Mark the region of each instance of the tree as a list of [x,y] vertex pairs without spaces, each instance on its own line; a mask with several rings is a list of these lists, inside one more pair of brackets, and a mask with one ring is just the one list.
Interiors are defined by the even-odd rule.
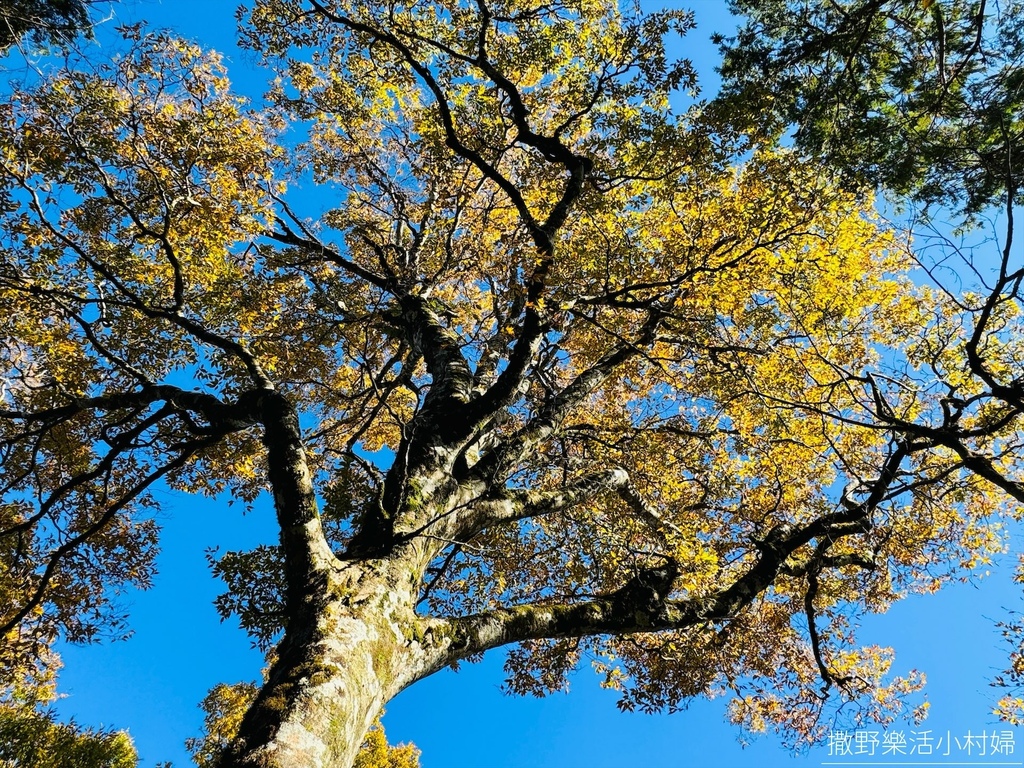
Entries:
[[[233,685],[217,684],[208,693],[199,706],[205,712],[204,733],[202,737],[186,739],[186,746],[198,768],[216,768],[223,752],[237,736],[243,717],[254,702],[261,687],[254,683],[239,683]],[[364,737],[353,764],[353,768],[419,768],[419,750],[412,744],[389,745],[379,716]],[[266,684],[266,669],[264,671],[262,684]]]
[[36,768],[134,768],[137,764],[137,756],[128,734],[113,731],[95,732],[70,724],[56,723],[51,715],[25,710],[2,708],[0,712],[0,760],[4,766],[32,766]]
[[137,755],[128,733],[105,729],[92,729],[81,726],[73,721],[66,723],[57,722],[54,712],[46,707],[56,698],[55,672],[59,662],[55,654],[43,643],[37,642],[27,649],[22,638],[15,634],[6,636],[3,646],[3,670],[0,674],[0,764],[6,768],[131,768],[137,765]]
[[[603,3],[398,5],[267,0],[244,18],[243,37],[277,75],[265,110],[250,110],[230,93],[218,58],[173,38],[126,29],[130,50],[111,65],[66,67],[38,88],[16,92],[0,112],[4,243],[0,264],[5,345],[2,410],[4,635],[13,675],[58,635],[82,640],[121,626],[111,598],[123,586],[148,582],[157,540],[152,491],[160,485],[251,501],[270,490],[281,541],[215,561],[229,588],[220,602],[274,658],[220,765],[350,765],[386,700],[439,669],[510,644],[508,687],[521,693],[558,690],[584,653],[595,658],[626,709],[677,708],[691,696],[730,691],[735,721],[820,738],[829,708],[856,703],[858,715],[883,721],[903,712],[920,681],[890,676],[887,650],[857,647],[848,618],[858,610],[881,610],[908,591],[930,591],[1002,547],[993,519],[1002,502],[965,463],[892,425],[942,405],[942,395],[920,387],[890,415],[886,388],[909,387],[941,355],[931,340],[950,329],[956,303],[906,277],[907,247],[875,218],[869,196],[845,190],[764,133],[740,130],[712,109],[673,115],[668,96],[695,83],[689,63],[670,61],[663,38],[691,27],[686,13],[638,14]],[[996,455],[1016,434],[1008,424],[971,436],[974,449]]]
[[1020,169],[1011,160],[1019,154],[1024,98],[1024,32],[1020,20],[1024,9],[1019,2],[907,0],[845,0],[833,3],[759,2],[733,0],[732,8],[748,20],[733,39],[722,38],[724,90],[719,106],[744,120],[756,116],[779,132],[792,128],[796,146],[821,160],[827,161],[851,181],[880,186],[924,204],[955,204],[974,216],[994,205],[1005,205],[1007,191],[1013,204],[1022,203]]

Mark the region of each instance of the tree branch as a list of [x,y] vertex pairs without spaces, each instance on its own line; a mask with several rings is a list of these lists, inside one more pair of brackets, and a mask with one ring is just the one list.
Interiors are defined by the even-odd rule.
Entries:
[[264,443],[267,449],[268,474],[279,524],[287,585],[286,599],[289,610],[295,609],[316,594],[324,573],[337,562],[326,539],[322,526],[302,438],[297,411],[287,397],[278,392],[262,391],[253,395],[264,429]]
[[102,531],[114,518],[117,514],[157,481],[172,471],[183,466],[201,449],[215,443],[216,438],[207,438],[184,445],[178,456],[141,479],[104,510],[102,514],[80,533],[70,539],[54,550],[47,558],[47,564],[37,581],[36,586],[26,603],[0,625],[0,635],[5,635],[13,629],[42,603],[48,588],[54,578],[61,563],[90,539]]
[[616,635],[682,629],[734,616],[748,606],[787,570],[786,561],[799,549],[817,539],[833,543],[842,537],[864,533],[870,529],[870,513],[883,501],[901,463],[910,454],[906,446],[898,446],[890,455],[866,499],[859,503],[847,501],[842,509],[801,526],[781,522],[756,544],[759,555],[757,561],[731,584],[706,597],[670,601],[671,585],[657,580],[671,576],[671,567],[651,571],[644,590],[639,589],[636,580],[603,598],[577,603],[538,603],[501,609],[450,620],[455,639],[453,643],[454,658],[459,659],[513,642],[604,634]]

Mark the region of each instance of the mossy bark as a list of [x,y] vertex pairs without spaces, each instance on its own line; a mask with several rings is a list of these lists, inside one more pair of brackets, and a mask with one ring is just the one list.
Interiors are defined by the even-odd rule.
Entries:
[[404,586],[399,574],[410,570],[395,561],[368,568],[349,566],[321,593],[327,595],[312,622],[294,622],[297,631],[287,633],[267,682],[242,724],[238,738],[222,762],[222,766],[254,768],[345,768],[353,764],[366,733],[386,703],[403,688],[439,668],[447,654],[445,633],[433,631],[432,622],[414,615],[412,585]]

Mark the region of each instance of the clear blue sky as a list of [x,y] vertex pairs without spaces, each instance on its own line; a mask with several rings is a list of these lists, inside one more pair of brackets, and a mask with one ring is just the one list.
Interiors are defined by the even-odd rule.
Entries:
[[[239,629],[220,623],[211,603],[221,588],[209,575],[204,556],[206,548],[241,549],[276,538],[272,512],[265,502],[247,516],[225,504],[168,493],[164,495],[163,547],[156,584],[150,591],[125,595],[136,636],[124,642],[65,648],[59,713],[84,723],[129,729],[146,767],[170,760],[178,768],[190,765],[183,739],[199,734],[202,716],[197,704],[212,684],[257,679],[262,659]],[[787,767],[818,766],[831,760],[824,746],[795,757],[769,735],[743,750],[737,742],[738,731],[724,723],[725,700],[697,701],[685,712],[667,717],[618,713],[614,695],[600,689],[588,668],[577,673],[571,693],[541,700],[506,697],[500,692],[502,655],[498,653],[457,673],[445,671],[410,688],[390,704],[385,722],[391,741],[411,740],[423,749],[424,768],[488,766],[512,768],[626,766],[740,766]],[[893,724],[895,730],[932,730],[935,737],[1004,728],[989,713],[998,695],[987,683],[1005,664],[1006,652],[994,623],[1010,608],[1020,609],[1020,590],[1011,584],[1009,562],[976,585],[963,584],[934,597],[909,599],[886,614],[866,621],[861,641],[896,647],[896,673],[916,668],[927,673],[931,718],[919,729],[908,723]],[[234,3],[192,0],[121,0],[116,19],[171,28],[227,55],[232,78],[241,90],[258,97],[264,81],[234,47]],[[714,67],[714,49],[706,41],[711,32],[729,25],[723,1],[694,2],[700,27],[685,43],[685,51],[706,74]],[[935,756],[934,764],[954,766],[957,756]],[[1023,730],[1016,754],[1006,759],[1020,764],[1024,749]],[[909,765],[924,765],[924,757],[907,757]]]

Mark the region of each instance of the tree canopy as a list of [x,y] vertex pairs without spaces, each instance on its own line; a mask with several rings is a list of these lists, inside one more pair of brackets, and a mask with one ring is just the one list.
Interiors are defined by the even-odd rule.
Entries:
[[[937,179],[961,173],[964,185],[942,194],[974,213],[1002,199],[1012,220],[1019,104],[1014,68],[977,69],[969,33],[1014,42],[1015,26],[960,3],[941,3],[894,43],[886,30],[921,5],[868,3],[862,12],[763,3],[727,53],[723,98],[674,111],[672,96],[697,85],[691,63],[674,59],[668,42],[693,27],[687,12],[646,13],[599,0],[546,3],[260,0],[241,14],[241,39],[273,75],[266,103],[254,107],[232,93],[220,58],[172,36],[126,27],[124,54],[106,63],[71,62],[0,104],[0,490],[1,669],[7,686],[45,685],[50,644],[124,631],[115,595],[150,582],[160,533],[154,519],[160,487],[252,503],[269,492],[281,538],[212,561],[226,588],[217,608],[236,617],[272,659],[263,686],[220,686],[207,697],[208,736],[192,743],[199,760],[224,766],[347,765],[405,763],[414,753],[388,750],[372,726],[386,700],[436,670],[507,645],[511,691],[558,691],[586,653],[627,710],[675,710],[695,696],[728,693],[731,719],[754,730],[777,727],[798,741],[820,739],[837,709],[880,722],[915,713],[918,677],[890,675],[891,651],[857,643],[853,618],[965,575],[1003,549],[999,518],[1020,500],[1020,279],[1008,236],[987,293],[963,294],[920,279],[911,241],[876,214],[872,186],[938,202]],[[816,12],[840,28],[801,48],[790,23],[820,24]],[[904,115],[937,104],[942,115],[911,136]],[[978,145],[942,166],[930,152],[969,139]],[[937,45],[943,50],[935,66],[920,64],[914,44]],[[1009,119],[967,108],[977,89]],[[841,120],[803,108],[810,102],[851,113]],[[778,139],[800,114],[794,148]]]
[[930,0],[845,0],[828,3],[733,0],[731,6],[747,21],[734,38],[723,38],[725,91],[722,103],[732,103],[743,116],[772,124],[777,131],[792,128],[796,145],[829,162],[851,179],[885,187],[924,203],[958,205],[973,215],[1010,200],[1020,205],[1021,176],[1014,158],[1019,156],[1024,99],[1024,41],[1019,21],[1024,8],[1019,2],[937,2]]

